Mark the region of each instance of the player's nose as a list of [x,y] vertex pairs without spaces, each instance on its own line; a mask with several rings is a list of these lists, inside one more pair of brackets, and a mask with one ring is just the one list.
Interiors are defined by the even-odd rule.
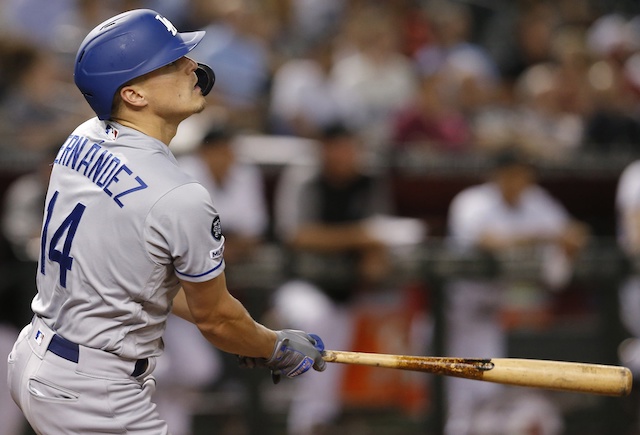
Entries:
[[195,72],[198,66],[197,62],[186,56],[182,58],[186,60],[186,67],[189,74]]

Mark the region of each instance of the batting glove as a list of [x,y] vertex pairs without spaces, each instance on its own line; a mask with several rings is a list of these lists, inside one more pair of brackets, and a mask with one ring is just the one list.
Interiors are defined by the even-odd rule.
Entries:
[[326,369],[326,364],[322,357],[321,353],[324,349],[324,344],[318,335],[310,334],[297,330],[285,329],[276,332],[277,339],[271,357],[267,359],[240,357],[240,365],[248,367],[265,367],[271,370],[272,378],[275,385],[280,381],[282,375],[291,378],[298,376],[306,372],[312,367],[317,371],[322,371]]

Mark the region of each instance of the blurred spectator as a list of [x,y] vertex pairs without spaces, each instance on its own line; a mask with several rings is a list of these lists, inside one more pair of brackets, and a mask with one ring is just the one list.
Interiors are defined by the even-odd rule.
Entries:
[[[216,209],[227,217],[225,224],[225,263],[234,264],[247,260],[263,240],[267,229],[268,219],[261,172],[256,168],[238,161],[232,146],[234,134],[228,127],[216,125],[206,132],[195,150],[179,157],[178,161],[183,170],[192,176],[209,191]],[[215,384],[224,369],[222,357],[200,334],[194,334],[193,325],[173,315],[168,320],[164,338],[165,352],[158,362],[156,373],[158,380],[156,401],[174,435],[190,435],[194,414],[200,401],[198,394]],[[184,355],[197,355],[196,361],[192,358],[185,358]],[[229,278],[229,286],[233,289],[233,282]]]
[[[593,109],[588,78],[590,55],[585,40],[585,28],[592,9],[581,0],[564,0],[560,2],[514,2],[511,6],[503,5],[508,11],[498,11],[494,23],[486,30],[501,76],[501,85],[495,99],[479,108],[473,121],[475,138],[478,149],[493,150],[516,143],[527,152],[541,158],[560,159],[570,157],[582,144],[584,139],[585,119]],[[496,27],[500,19],[506,19],[509,23],[501,28]],[[510,33],[516,33],[516,38],[506,37]]]
[[492,100],[478,109],[471,120],[472,137],[474,148],[482,152],[486,152],[491,153],[512,146],[515,140],[517,129],[518,114],[514,107],[515,103],[512,88],[504,82],[499,85]]
[[558,66],[558,80],[560,107],[564,112],[584,118],[591,109],[592,101],[588,77],[588,73],[591,62],[590,54],[584,40],[584,28],[570,26],[562,26],[555,31],[552,43],[552,54],[554,61]]
[[495,63],[485,48],[471,41],[472,17],[469,7],[459,2],[444,0],[434,0],[426,3],[428,15],[433,33],[433,40],[415,53],[414,57],[420,73],[430,75],[437,71],[442,72],[443,76],[447,81],[448,92],[454,95],[457,107],[468,116],[472,115],[479,107],[491,100],[500,77]]
[[501,87],[501,91],[491,103],[479,108],[473,119],[473,136],[477,148],[486,151],[493,151],[515,146],[525,153],[542,160],[555,161],[565,161],[581,148],[585,134],[585,118],[592,108],[588,97],[590,93],[587,84],[586,71],[577,78],[570,68],[564,68],[556,62],[534,64],[519,76],[512,91],[507,83]]
[[41,49],[54,55],[64,64],[70,80],[73,69],[73,63],[78,46],[89,31],[96,25],[120,12],[132,9],[147,7],[178,18],[184,14],[184,6],[179,14],[174,14],[189,0],[49,0],[45,2],[37,0],[5,0],[0,3],[0,32],[9,37],[15,38],[37,46]]
[[332,34],[338,31],[349,3],[348,1],[340,0],[276,0],[280,5],[282,20],[283,32],[289,40],[286,44],[294,49],[307,46],[314,43],[314,41],[327,40],[331,39]]
[[28,43],[12,39],[0,41],[0,73],[2,94],[0,100],[0,148],[8,149],[17,152],[42,153],[46,147],[50,145],[51,137],[59,137],[70,130],[69,125],[81,122],[89,117],[88,108],[80,93],[60,77],[57,60],[48,52]]
[[[553,36],[555,30],[559,24],[559,16],[554,2],[542,1],[531,2],[521,1],[500,6],[511,12],[503,26],[494,25],[487,30],[487,34],[497,34],[500,39],[492,42],[492,46],[500,45],[494,48],[494,54],[501,77],[506,83],[513,85],[521,74],[533,65],[551,61]],[[505,11],[499,10],[496,15],[503,16]],[[512,13],[515,8],[517,13]]]
[[[562,289],[570,277],[572,259],[586,243],[588,234],[585,225],[572,219],[563,206],[554,199],[536,183],[535,170],[519,153],[508,150],[496,156],[496,164],[488,182],[462,190],[452,201],[448,218],[450,239],[456,249],[485,251],[499,258],[505,258],[524,249],[541,256],[544,265],[540,282],[552,289]],[[450,356],[484,358],[507,356],[506,333],[501,322],[501,314],[510,284],[504,280],[488,278],[468,279],[451,280],[446,289],[446,354]],[[482,404],[490,404],[504,394],[504,387],[495,384],[470,382],[452,378],[446,380],[447,411],[446,435],[464,435],[472,433],[471,429],[478,422],[474,419],[482,411]],[[545,434],[560,434],[562,425],[558,411],[548,407],[543,407],[547,412],[539,413],[529,424]],[[504,416],[494,416],[493,434],[509,433],[501,426]],[[539,295],[532,300],[544,299],[545,288],[538,288]],[[493,418],[484,414],[483,419]]]
[[628,152],[633,150],[640,137],[640,16],[628,20],[621,15],[612,14],[600,17],[590,26],[585,36],[585,41],[594,61],[590,67],[587,75],[593,101],[593,107],[586,117],[585,148],[589,150],[616,152]]
[[591,53],[594,58],[607,60],[622,65],[629,56],[640,48],[640,41],[638,31],[635,22],[630,20],[621,14],[615,13],[610,13],[598,17],[589,27],[585,35],[585,42]]
[[391,133],[391,118],[399,108],[407,104],[418,89],[418,78],[414,66],[409,58],[401,53],[396,21],[387,13],[383,6],[360,9],[348,18],[343,40],[336,46],[337,59],[332,70],[332,80],[335,87],[347,103],[348,117],[344,120],[362,136],[369,153],[375,158],[386,151]]
[[6,34],[37,45],[45,50],[57,53],[75,53],[80,42],[88,29],[108,17],[103,15],[97,16],[83,15],[80,11],[91,9],[92,13],[98,7],[110,2],[63,0],[54,0],[43,2],[36,0],[5,0],[1,6],[3,30]]
[[206,24],[204,28],[206,34],[202,41],[191,53],[192,59],[212,66],[216,75],[216,84],[211,93],[209,99],[228,109],[232,124],[251,129],[263,130],[266,110],[268,86],[271,74],[271,54],[265,41],[256,34],[261,19],[259,7],[250,0],[232,0],[223,2],[199,2],[201,15],[198,19]]
[[601,60],[594,63],[589,69],[588,76],[593,102],[592,110],[586,116],[585,134],[583,146],[585,150],[612,152],[629,152],[634,150],[640,141],[640,111],[638,105],[640,101],[633,88],[625,78],[623,71],[607,61]]
[[14,180],[8,187],[4,197],[4,205],[2,215],[2,232],[12,249],[14,257],[18,260],[36,263],[39,257],[41,228],[44,211],[44,202],[52,164],[60,147],[64,140],[60,140],[57,144],[46,149],[33,171],[28,172]]
[[[277,188],[275,200],[275,224],[282,241],[291,249],[293,278],[276,291],[274,302],[276,318],[288,319],[288,327],[307,328],[321,334],[327,347],[338,349],[350,349],[355,320],[352,314],[352,305],[361,295],[374,289],[385,279],[390,267],[382,233],[370,231],[369,219],[377,214],[388,213],[390,197],[381,180],[363,171],[360,145],[355,135],[339,124],[325,129],[322,134],[319,167],[291,167],[282,175]],[[305,382],[297,383],[288,417],[288,434],[309,435],[322,428],[329,429],[339,416],[342,409],[340,390],[344,368],[333,364],[319,376],[309,376]]]
[[568,158],[581,146],[584,134],[584,120],[580,115],[569,111],[563,106],[563,93],[560,67],[554,63],[542,63],[529,67],[518,79],[515,90],[516,96],[516,117],[513,126],[513,141],[526,152],[539,158],[553,160],[560,160]]
[[437,72],[430,75],[424,75],[421,79],[421,84],[419,92],[413,101],[399,111],[396,117],[392,137],[393,143],[399,148],[410,147],[426,148],[431,150],[446,152],[468,150],[472,145],[471,128],[467,119],[451,99],[446,88],[446,80],[441,72]]
[[289,134],[305,137],[317,137],[322,129],[343,119],[347,114],[345,97],[331,79],[330,73],[333,66],[333,56],[332,45],[329,40],[322,40],[314,43],[308,50],[308,55],[304,57],[294,58],[286,62],[277,69],[274,75],[271,91],[270,112],[270,131],[276,134]]
[[[1,222],[2,236],[8,243],[12,251],[1,268],[3,278],[0,288],[0,354],[8,355],[22,325],[32,317],[30,306],[31,301],[36,292],[35,281],[40,244],[40,235],[44,210],[45,195],[52,163],[63,140],[53,147],[48,148],[41,157],[35,169],[20,176],[10,183],[3,198]],[[27,426],[23,416],[9,395],[9,390],[5,383],[7,376],[1,376],[0,384],[0,435],[21,435]],[[6,358],[0,358],[0,370],[6,371]]]

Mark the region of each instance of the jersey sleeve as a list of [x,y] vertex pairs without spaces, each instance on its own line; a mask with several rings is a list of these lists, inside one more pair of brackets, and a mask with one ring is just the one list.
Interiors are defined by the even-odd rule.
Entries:
[[203,282],[214,278],[222,273],[225,266],[223,257],[224,245],[221,218],[213,206],[209,194],[204,187],[197,183],[189,183],[174,189],[165,195],[155,204],[148,217],[146,227],[146,240],[150,254],[156,262],[172,264],[177,277],[182,280],[194,282]]
[[640,210],[640,161],[633,163],[626,168],[625,169],[619,179],[616,192],[616,205],[618,212],[623,214],[633,212]]
[[538,235],[557,236],[564,232],[567,226],[572,219],[569,213],[562,203],[551,195],[548,191],[538,186],[533,190],[536,196],[532,202],[532,206],[538,214],[536,231]]
[[486,224],[486,219],[491,209],[492,200],[492,196],[486,187],[481,186],[479,187],[473,187],[459,193],[452,201],[448,213],[448,235],[459,245],[465,247],[470,247],[475,245],[480,239]]

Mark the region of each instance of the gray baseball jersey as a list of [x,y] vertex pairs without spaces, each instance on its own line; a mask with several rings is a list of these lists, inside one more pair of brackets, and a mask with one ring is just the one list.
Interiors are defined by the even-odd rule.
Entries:
[[140,132],[113,122],[94,118],[79,126],[62,145],[54,162],[45,205],[37,280],[38,292],[32,303],[32,310],[44,319],[46,324],[67,339],[82,345],[111,352],[126,358],[137,359],[160,355],[162,348],[161,338],[173,298],[180,288],[180,280],[202,282],[218,276],[224,269],[223,251],[224,243],[219,217],[206,190],[191,177],[182,172],[167,145]]

